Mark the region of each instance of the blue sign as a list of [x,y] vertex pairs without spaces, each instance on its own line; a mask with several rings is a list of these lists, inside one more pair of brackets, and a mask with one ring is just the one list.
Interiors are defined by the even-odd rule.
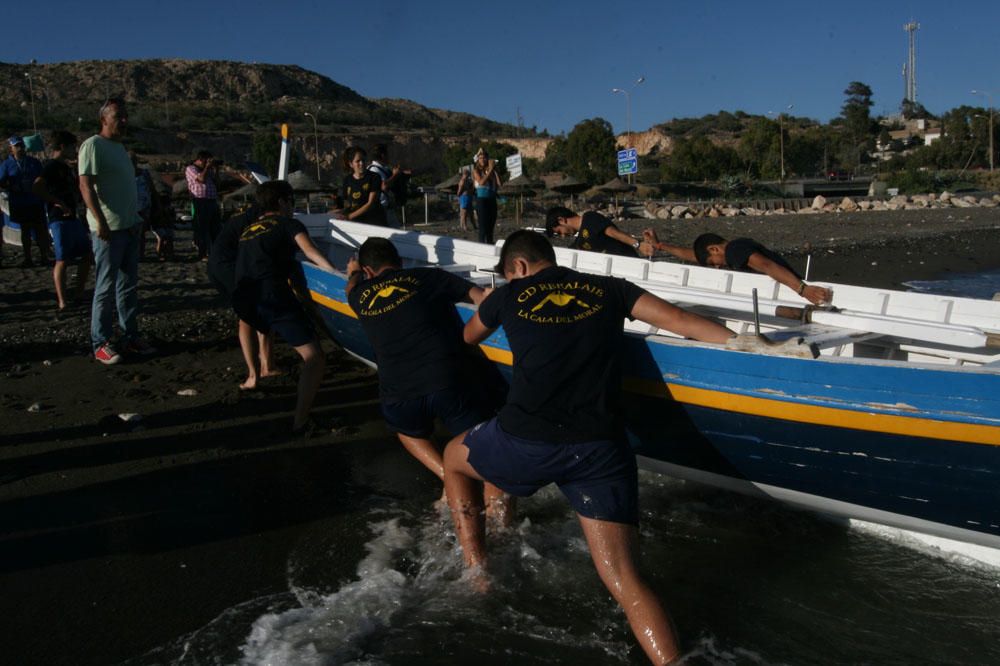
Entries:
[[628,148],[617,152],[618,176],[633,174],[637,173],[637,150],[634,148]]
[[619,176],[623,175],[636,174],[638,170],[637,167],[637,159],[628,159],[618,161],[618,174]]

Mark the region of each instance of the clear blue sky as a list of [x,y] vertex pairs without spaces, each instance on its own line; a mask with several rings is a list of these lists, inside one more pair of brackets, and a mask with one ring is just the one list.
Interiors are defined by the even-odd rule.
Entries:
[[[1000,105],[1000,2],[861,1],[829,2],[673,2],[551,2],[426,2],[397,0],[260,2],[120,1],[12,1],[4,4],[5,37],[0,52],[2,62],[156,58],[218,59],[299,65],[323,74],[368,97],[405,97],[427,106],[468,112],[513,123],[519,110],[526,126],[566,132],[583,119],[602,116],[620,133],[626,130],[626,99],[610,88],[630,88],[631,129],[640,130],[675,117],[693,117],[724,110],[761,114],[794,105],[793,114],[825,121],[839,114],[847,84],[857,79],[873,87],[876,114],[895,113],[904,93],[901,71],[908,52],[904,22],[918,20],[918,100],[935,114],[962,104],[986,106],[985,98],[969,94],[972,88],[997,91],[993,101]],[[641,75],[647,80],[635,89],[630,86]]]

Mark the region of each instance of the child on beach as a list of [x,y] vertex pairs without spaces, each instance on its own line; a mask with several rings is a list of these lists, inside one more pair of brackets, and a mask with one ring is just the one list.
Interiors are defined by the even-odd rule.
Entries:
[[[210,251],[208,266],[209,277],[220,292],[232,305],[236,284],[235,272],[240,237],[246,226],[256,218],[258,210],[256,206],[252,206],[234,215],[225,222]],[[237,334],[243,358],[247,368],[247,378],[238,386],[242,390],[252,390],[256,388],[259,379],[284,374],[274,366],[272,350],[273,333],[256,332],[248,321],[238,319]],[[255,359],[254,346],[255,337],[257,344],[257,355]],[[258,358],[260,367],[258,372],[257,365]]]
[[311,323],[288,281],[301,271],[294,256],[300,250],[311,262],[330,272],[334,268],[313,244],[304,225],[294,218],[294,194],[291,185],[284,181],[269,181],[260,185],[257,191],[257,202],[260,214],[244,228],[239,237],[235,274],[234,308],[240,318],[261,333],[276,333],[292,346],[302,359],[303,365],[298,384],[298,394],[292,425],[292,434],[307,434],[314,426],[307,416],[322,379],[325,363],[323,352]]
[[48,137],[52,157],[44,165],[40,174],[33,183],[32,192],[44,202],[55,259],[53,271],[53,279],[58,309],[63,310],[67,307],[66,290],[66,265],[68,261],[79,260],[76,277],[75,300],[81,301],[84,288],[93,258],[88,228],[77,213],[80,200],[78,180],[74,171],[66,161],[75,157],[76,137],[67,131],[55,131]]

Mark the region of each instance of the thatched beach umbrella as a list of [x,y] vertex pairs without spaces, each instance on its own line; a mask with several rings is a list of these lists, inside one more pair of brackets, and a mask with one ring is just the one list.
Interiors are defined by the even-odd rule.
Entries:
[[618,205],[618,195],[633,191],[636,189],[634,185],[628,184],[619,177],[617,177],[598,187],[599,190],[613,195],[615,202],[616,209]]
[[295,192],[303,193],[320,192],[327,191],[330,189],[318,183],[312,176],[300,170],[288,174],[287,181],[292,187]]
[[570,196],[572,205],[574,199],[574,195],[583,192],[589,188],[588,184],[577,179],[571,175],[567,175],[558,183],[550,187],[551,191]]
[[461,178],[461,174],[455,174],[455,175],[436,185],[435,189],[443,193],[455,194],[459,182]]
[[540,189],[545,186],[539,181],[529,178],[525,173],[519,176],[510,180],[500,188],[500,193],[507,194],[516,195],[515,210],[516,224],[520,224],[523,211],[523,196],[533,196],[536,189]]

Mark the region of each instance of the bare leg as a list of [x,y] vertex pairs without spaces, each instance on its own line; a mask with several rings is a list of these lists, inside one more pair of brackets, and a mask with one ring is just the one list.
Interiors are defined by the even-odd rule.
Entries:
[[273,333],[263,334],[258,333],[257,337],[258,341],[258,350],[261,370],[260,377],[278,376],[284,374],[274,366],[273,355]]
[[241,390],[251,390],[256,388],[258,377],[254,357],[253,341],[255,332],[249,323],[240,320],[238,323],[238,337],[242,354],[248,372],[247,379],[239,385]]
[[401,433],[396,434],[406,450],[423,465],[437,476],[439,479],[444,480],[444,465],[442,456],[430,439],[412,437]]
[[512,526],[515,515],[516,499],[487,481],[483,489],[486,523],[494,532],[504,530]]
[[57,301],[58,309],[62,310],[66,307],[65,292],[65,278],[66,268],[65,261],[56,261],[53,270],[53,279]]
[[631,628],[650,661],[655,664],[669,664],[679,656],[678,640],[674,632],[668,615],[657,597],[641,577],[637,565],[638,529],[632,525],[598,520],[578,516],[590,550],[593,561],[603,583],[625,612]]
[[307,421],[309,410],[322,381],[325,364],[325,357],[318,341],[313,341],[295,348],[296,352],[300,355],[303,361],[303,365],[298,384],[298,394],[293,423],[293,431],[303,427]]
[[460,208],[460,229],[464,231],[467,230],[467,212],[465,208]]
[[463,552],[463,559],[467,567],[486,568],[485,528],[482,478],[468,462],[468,449],[463,442],[464,434],[451,440],[445,449],[444,456],[445,471],[444,476],[445,488],[457,536]]

